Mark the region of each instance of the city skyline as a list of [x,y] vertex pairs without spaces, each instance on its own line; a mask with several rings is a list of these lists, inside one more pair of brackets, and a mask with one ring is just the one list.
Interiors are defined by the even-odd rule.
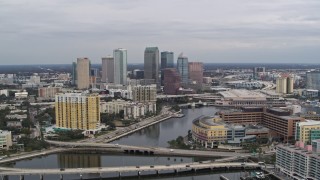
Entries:
[[[320,2],[316,1],[288,0],[264,2],[250,1],[240,2],[233,0],[228,2],[218,1],[214,2],[205,0],[200,1],[151,1],[141,0],[132,2],[127,0],[117,1],[39,1],[33,0],[27,2],[14,0],[0,3],[0,12],[1,20],[0,37],[3,41],[0,45],[0,65],[19,64],[64,64],[78,57],[89,57],[94,65],[99,63],[102,57],[112,54],[112,50],[118,47],[122,47],[128,50],[128,63],[142,63],[145,47],[158,46],[160,51],[171,51],[177,54],[183,52],[188,56],[190,61],[200,61],[206,63],[276,63],[280,62],[287,63],[319,63],[320,56],[317,51],[320,47],[320,36],[319,32],[320,26],[320,18],[317,12],[320,6]],[[177,13],[178,8],[183,8],[187,13],[181,14]],[[170,2],[170,7],[166,6]]]

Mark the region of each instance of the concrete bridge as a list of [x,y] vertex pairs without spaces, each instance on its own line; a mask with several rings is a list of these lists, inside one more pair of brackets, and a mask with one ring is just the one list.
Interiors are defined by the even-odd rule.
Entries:
[[46,141],[51,144],[59,147],[80,148],[95,148],[96,150],[100,149],[104,149],[107,151],[112,151],[128,153],[135,154],[158,155],[184,156],[201,157],[231,157],[237,156],[235,157],[243,156],[247,156],[250,154],[246,153],[225,152],[205,151],[193,150],[173,149],[157,147],[132,146],[126,145],[114,144],[106,143],[108,144],[96,143],[84,143],[70,142],[50,141]]
[[138,176],[143,175],[141,174],[148,171],[148,174],[153,173],[156,175],[163,173],[168,173],[168,171],[173,173],[186,172],[191,171],[195,172],[199,170],[211,170],[218,169],[222,170],[222,169],[226,170],[237,169],[258,169],[263,168],[259,164],[255,163],[226,163],[200,162],[198,163],[194,163],[174,164],[170,165],[138,166],[111,167],[82,168],[58,169],[30,169],[14,168],[10,168],[0,167],[0,176],[2,179],[6,179],[10,176],[20,176],[20,180],[24,179],[24,175],[38,175],[40,178],[40,180],[43,180],[45,175],[60,175],[60,179],[63,179],[63,175],[72,174],[78,174],[81,178],[83,174],[99,174],[101,178],[103,174],[107,174],[116,173],[121,177],[123,173],[134,173]]
[[105,143],[107,144],[97,143],[84,143],[70,142],[50,141],[46,141],[49,143],[57,147],[41,151],[36,151],[31,153],[8,157],[0,160],[0,164],[8,163],[26,159],[57,153],[66,152],[77,152],[82,151],[97,152],[97,153],[104,152],[114,152],[131,154],[146,155],[174,156],[193,157],[220,157],[223,159],[217,159],[216,162],[224,162],[231,161],[239,159],[246,159],[252,155],[247,153],[223,152],[207,151],[193,150],[171,149],[168,148],[152,147],[132,146],[115,144]]

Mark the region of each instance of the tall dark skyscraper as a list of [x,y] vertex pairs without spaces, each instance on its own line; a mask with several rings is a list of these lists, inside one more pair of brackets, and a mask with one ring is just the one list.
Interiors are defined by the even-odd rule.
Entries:
[[113,83],[114,81],[114,58],[110,56],[108,57],[106,57],[102,58],[102,80],[101,78],[102,82],[104,82]]
[[157,85],[159,82],[159,51],[158,47],[148,47],[145,49],[144,56],[144,79],[154,79]]
[[177,63],[177,68],[179,73],[181,77],[182,83],[184,84],[188,84],[189,80],[189,69],[188,58],[182,55],[184,54],[181,53],[178,58]]
[[165,52],[161,52],[161,85],[165,85],[163,84],[164,78],[164,69],[167,68],[174,68],[174,54],[173,52],[163,51]]
[[161,52],[161,69],[170,68],[174,68],[174,54],[173,52],[163,51],[165,52]]
[[76,85],[77,83],[77,64],[78,63],[74,62],[72,64],[72,85]]

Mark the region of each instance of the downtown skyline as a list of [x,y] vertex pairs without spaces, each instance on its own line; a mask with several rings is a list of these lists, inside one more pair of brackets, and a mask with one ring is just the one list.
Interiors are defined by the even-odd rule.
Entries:
[[[90,1],[21,1],[14,0],[10,1],[0,1],[0,21],[2,25],[0,29],[0,65],[15,64],[64,64],[80,57],[89,57],[93,64],[99,63],[102,57],[112,54],[113,49],[121,47],[128,50],[128,63],[143,63],[145,47],[159,47],[159,51],[171,51],[177,54],[183,52],[191,61],[199,61],[207,63],[318,63],[320,58],[318,51],[320,47],[320,16],[317,12],[320,6],[320,2],[316,1],[288,0],[261,2],[249,0],[240,3],[234,0],[224,1],[210,1],[206,0],[198,1],[148,1],[144,0],[134,1],[125,0],[119,1],[102,1],[98,0]],[[179,9],[183,9],[187,13],[178,13]]]

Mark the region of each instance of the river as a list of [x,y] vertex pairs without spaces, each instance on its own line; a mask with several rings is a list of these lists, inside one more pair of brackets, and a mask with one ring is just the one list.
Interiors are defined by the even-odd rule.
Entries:
[[[147,156],[142,156],[119,154],[78,154],[63,153],[59,154],[55,154],[31,159],[32,160],[22,160],[10,165],[11,167],[24,168],[73,168],[96,167],[126,166],[149,165],[182,163],[192,162],[202,160],[208,160],[208,158],[204,159],[185,157],[169,157]],[[141,130],[113,142],[114,143],[132,145],[134,145],[168,147],[167,141],[177,138],[179,136],[186,136],[188,131],[192,126],[192,120],[202,115],[209,115],[213,116],[219,109],[212,107],[202,107],[204,108],[190,109],[184,109],[183,112],[185,116],[181,118],[172,118]],[[182,180],[187,179],[197,180],[218,179],[220,174],[223,174],[232,180],[239,180],[241,172],[234,172],[230,173],[222,172],[217,173],[204,174],[181,177],[173,175],[162,177],[151,177],[146,179]],[[54,176],[45,176],[43,180],[54,180],[59,179],[58,175]],[[64,179],[79,179],[79,175],[69,175],[64,177]],[[87,178],[91,179],[99,177],[95,174],[82,176],[85,180]],[[36,180],[40,178],[37,176],[25,176],[25,180]],[[103,177],[116,177],[118,174],[103,174]],[[16,176],[10,176],[9,180],[17,180],[20,178]],[[127,175],[134,175],[132,174],[124,174]]]

